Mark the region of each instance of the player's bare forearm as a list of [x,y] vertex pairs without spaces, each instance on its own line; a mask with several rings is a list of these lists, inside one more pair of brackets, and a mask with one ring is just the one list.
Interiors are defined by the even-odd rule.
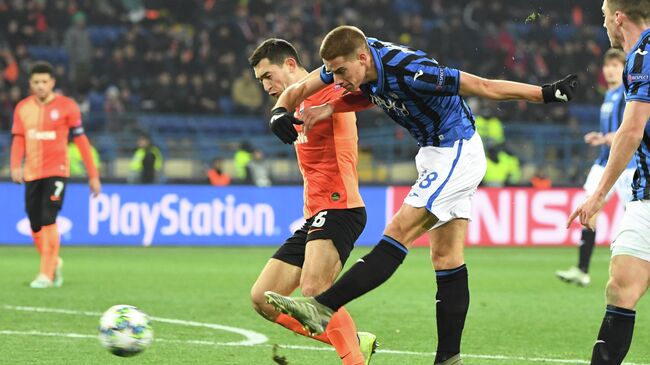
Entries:
[[20,135],[14,135],[11,148],[10,165],[10,172],[12,180],[16,183],[21,184],[25,181],[24,180],[22,164],[25,153],[25,143],[24,136]]
[[604,197],[611,189],[618,178],[625,169],[635,152],[641,142],[642,136],[630,130],[620,130],[616,134],[613,141],[608,161],[598,187],[593,195],[598,195]]
[[73,138],[74,143],[76,144],[78,148],[87,171],[89,179],[97,178],[99,177],[99,173],[93,159],[92,155],[91,146],[89,141],[85,134],[83,134]]
[[523,83],[504,80],[494,80],[482,78],[465,72],[461,72],[460,91],[460,95],[465,96],[478,96],[497,101],[518,100],[523,100],[536,103],[543,103],[542,87]]
[[296,83],[286,88],[279,97],[273,109],[280,108],[284,108],[287,110],[293,110],[303,101],[308,97],[312,95],[319,90],[327,86],[320,78],[320,69],[316,69],[309,74],[304,78]]
[[368,98],[366,95],[359,91],[351,92],[344,95],[327,103],[333,107],[333,112],[335,113],[354,112],[366,110],[370,108],[374,105]]

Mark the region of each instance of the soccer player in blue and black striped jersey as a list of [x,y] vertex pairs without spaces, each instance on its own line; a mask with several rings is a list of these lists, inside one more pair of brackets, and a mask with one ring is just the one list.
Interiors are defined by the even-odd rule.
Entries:
[[[602,71],[608,86],[603,103],[600,109],[600,131],[587,133],[584,137],[585,142],[592,146],[600,146],[600,152],[591,169],[584,185],[584,189],[587,196],[592,195],[596,189],[604,171],[610,152],[610,147],[616,131],[622,122],[625,105],[624,87],[621,76],[625,67],[626,53],[619,49],[611,48],[605,53]],[[590,284],[589,267],[596,239],[596,231],[583,227],[580,243],[578,249],[578,265],[567,270],[560,270],[555,273],[558,278],[566,282],[584,286]],[[636,167],[635,159],[631,159],[626,168],[606,197],[606,201],[616,191],[620,200],[624,202],[631,200],[631,187]],[[592,219],[592,226],[596,224],[597,214]]]
[[623,75],[623,82],[625,89],[626,105],[622,123],[615,135],[606,167],[597,189],[586,201],[575,210],[569,218],[568,225],[578,216],[583,226],[594,229],[591,219],[602,208],[606,196],[636,151],[635,157],[637,169],[632,187],[632,201],[628,203],[618,233],[611,246],[610,277],[606,288],[607,305],[604,318],[592,352],[591,365],[607,365],[622,364],[632,341],[637,303],[648,288],[650,281],[650,6],[650,0],[604,0],[602,7],[604,22],[612,47],[621,48],[627,53],[626,63]]
[[463,249],[471,207],[471,199],[485,173],[486,160],[481,139],[475,131],[473,114],[462,97],[474,95],[494,100],[524,100],[532,102],[568,102],[578,84],[575,74],[543,87],[501,80],[489,80],[443,66],[423,52],[365,36],[360,29],[343,25],[328,33],[321,46],[320,54],[325,66],[285,90],[276,104],[271,121],[272,130],[286,143],[293,143],[297,137],[293,123],[299,123],[288,110],[293,110],[304,99],[330,84],[334,83],[348,90],[350,94],[330,103],[303,112],[303,132],[307,133],[316,121],[325,118],[334,112],[359,110],[374,105],[381,107],[391,118],[410,132],[421,148],[415,160],[419,176],[401,207],[391,220],[375,248],[351,267],[330,289],[313,298],[289,298],[268,291],[265,296],[268,302],[281,311],[291,314],[313,333],[323,332],[333,312],[345,304],[380,285],[388,279],[403,261],[415,239],[428,232],[438,289],[436,296],[438,343],[435,364],[461,364],[460,353],[461,336],[469,304],[468,273],[464,262]]

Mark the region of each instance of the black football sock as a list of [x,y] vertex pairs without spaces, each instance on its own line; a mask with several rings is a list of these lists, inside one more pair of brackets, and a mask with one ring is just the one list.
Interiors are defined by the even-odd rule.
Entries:
[[635,320],[635,311],[608,305],[606,311],[592,354],[591,365],[617,365],[621,364],[629,349],[632,340]]
[[387,280],[393,274],[403,261],[409,251],[405,246],[388,236],[383,236],[379,243],[374,247],[372,251],[359,260],[330,288],[321,294],[315,297],[317,301],[335,311],[349,302],[377,287]]
[[579,258],[578,267],[583,273],[588,273],[589,267],[595,244],[596,232],[585,228],[582,230],[581,243],[579,247]]
[[438,289],[436,295],[436,312],[437,324],[438,344],[436,353],[435,364],[440,363],[460,353],[461,338],[468,309],[470,300],[468,282],[468,273],[465,263],[458,268],[446,270],[436,270],[436,277]]

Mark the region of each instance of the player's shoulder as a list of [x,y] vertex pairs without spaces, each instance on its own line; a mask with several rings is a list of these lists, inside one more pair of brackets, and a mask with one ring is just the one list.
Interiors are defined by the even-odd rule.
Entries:
[[59,94],[55,97],[57,98],[57,102],[63,105],[72,107],[76,107],[78,106],[75,100],[69,97],[64,95]]
[[35,102],[35,97],[32,95],[31,95],[24,98],[17,103],[15,109],[18,110],[22,107],[24,106]]

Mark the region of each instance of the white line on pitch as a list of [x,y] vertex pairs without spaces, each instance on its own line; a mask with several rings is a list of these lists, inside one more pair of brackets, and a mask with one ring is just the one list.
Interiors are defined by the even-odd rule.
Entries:
[[[516,356],[492,355],[468,354],[463,354],[463,358],[471,358],[491,360],[507,360],[554,363],[569,364],[589,364],[589,362],[584,360],[544,358],[537,357],[533,358]],[[96,339],[97,335],[92,335],[73,333],[59,333],[51,332],[0,330],[0,335],[12,335],[33,336],[56,337],[90,339]],[[202,340],[182,340],[160,339],[156,338],[154,342],[173,343],[198,345],[217,346],[240,347],[274,347],[270,344],[245,345],[228,342],[227,343]],[[426,356],[434,356],[435,352],[402,351],[398,350],[380,350],[376,352],[381,353],[397,355]],[[333,351],[332,347],[323,347],[292,345],[284,345],[280,344],[281,348],[296,350],[321,351]],[[623,363],[626,365],[650,365],[642,363]]]
[[[245,337],[245,340],[228,343],[234,345],[243,345],[241,346],[261,344],[268,342],[268,338],[263,334],[240,328],[208,323],[156,317],[150,317],[153,321],[158,322],[174,324],[186,326],[198,327],[202,327],[236,333]],[[4,305],[4,309],[12,310],[45,313],[52,313],[76,315],[81,315],[99,317],[102,313],[87,311],[79,311],[63,309],[53,308],[38,307],[18,306]]]
[[[196,340],[187,340],[155,339],[159,342],[178,343],[217,346],[251,346],[255,345],[268,346],[273,346],[265,343],[269,341],[265,335],[252,331],[239,328],[207,323],[180,320],[156,317],[150,317],[153,321],[189,326],[202,327],[238,333],[246,337],[247,340],[236,342],[220,342]],[[462,354],[466,358],[472,358],[496,360],[511,360],[537,362],[544,362],[574,364],[589,364],[589,361],[573,359],[561,359],[537,357],[529,357],[479,354]],[[5,309],[11,310],[46,313],[52,313],[93,316],[101,316],[100,312],[80,311],[54,308],[19,306],[4,305]],[[34,331],[22,331],[0,330],[0,334],[30,335],[39,336],[61,336],[73,338],[95,338],[95,336],[72,333],[64,334]],[[423,352],[380,349],[377,353],[383,353],[401,355],[424,356],[433,356],[436,352]],[[321,351],[332,351],[332,347],[323,347],[292,345],[278,345],[283,348],[300,350]],[[650,365],[646,363],[623,363],[626,365]]]

